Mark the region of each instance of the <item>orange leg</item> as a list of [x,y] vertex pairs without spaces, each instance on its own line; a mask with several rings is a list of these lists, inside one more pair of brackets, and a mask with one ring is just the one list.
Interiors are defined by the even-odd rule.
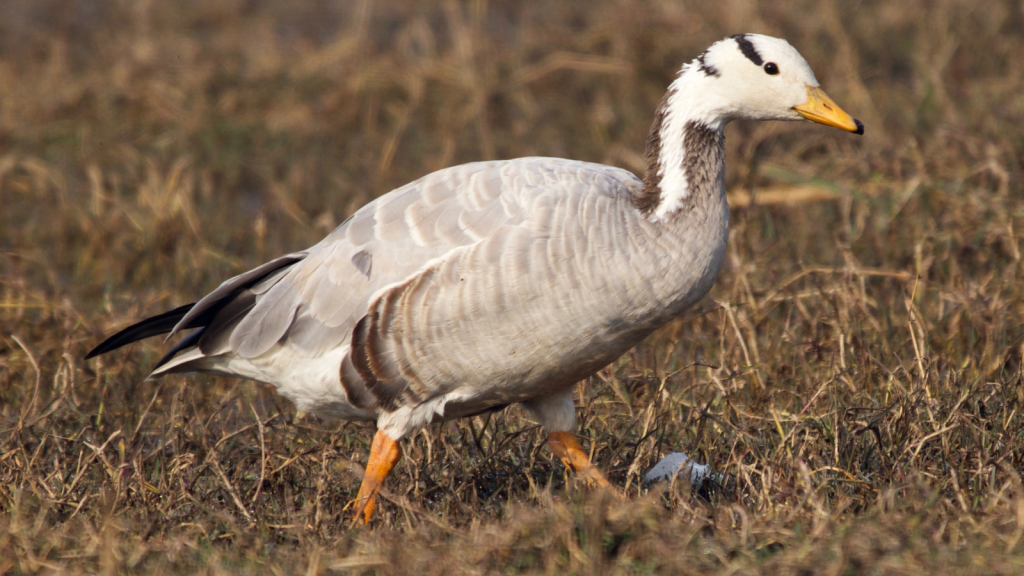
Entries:
[[548,445],[557,457],[559,457],[565,466],[573,470],[590,483],[606,488],[611,488],[610,484],[601,472],[591,463],[587,454],[580,445],[575,435],[571,432],[561,431],[548,434]]
[[358,523],[361,515],[364,524],[369,523],[376,503],[376,497],[387,475],[401,456],[401,451],[399,443],[378,430],[375,435],[365,473],[356,500],[356,507],[353,523]]

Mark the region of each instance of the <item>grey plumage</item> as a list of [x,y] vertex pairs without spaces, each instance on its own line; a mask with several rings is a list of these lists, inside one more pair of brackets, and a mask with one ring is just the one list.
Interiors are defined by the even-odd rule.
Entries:
[[351,259],[352,263],[359,271],[369,279],[372,269],[372,256],[368,253],[364,251],[358,251]]

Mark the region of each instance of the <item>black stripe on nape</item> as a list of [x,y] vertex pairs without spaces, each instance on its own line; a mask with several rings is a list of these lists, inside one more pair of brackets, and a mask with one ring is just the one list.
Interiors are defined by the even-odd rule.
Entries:
[[741,52],[751,61],[757,66],[761,66],[764,62],[762,58],[750,40],[748,39],[746,34],[738,34],[731,37],[737,42],[737,43]]
[[633,204],[645,217],[653,213],[662,201],[660,183],[662,178],[661,173],[661,151],[662,147],[661,134],[664,123],[668,113],[668,104],[675,91],[671,87],[663,97],[655,114],[654,120],[646,141],[645,160],[647,165],[644,176],[644,186],[633,198]]
[[705,59],[707,53],[705,52],[697,57],[697,61],[699,65],[699,70],[708,76],[720,77],[720,73],[714,66],[706,64]]

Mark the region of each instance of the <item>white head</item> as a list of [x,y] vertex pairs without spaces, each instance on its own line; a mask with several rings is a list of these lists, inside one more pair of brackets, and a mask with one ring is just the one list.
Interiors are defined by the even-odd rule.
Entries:
[[703,111],[709,119],[716,117],[724,123],[736,119],[767,120],[797,120],[808,119],[821,121],[820,114],[810,119],[806,109],[826,103],[837,113],[827,124],[859,133],[863,132],[862,125],[848,116],[824,95],[812,70],[800,53],[785,40],[757,34],[739,34],[715,43],[693,62],[683,67],[678,81],[698,80],[704,96],[700,99],[707,108]]
[[[672,214],[684,206],[691,192],[691,182],[711,182],[713,173],[720,175],[719,165],[724,156],[711,150],[701,154],[699,147],[721,146],[720,132],[728,122],[738,119],[761,120],[808,120],[860,134],[864,133],[863,124],[849,116],[820,89],[817,79],[804,58],[785,40],[754,34],[739,34],[715,43],[693,61],[683,66],[678,77],[672,84],[657,116],[648,141],[648,173],[645,179],[647,201],[642,209],[653,209],[653,216],[659,218]],[[692,141],[700,133],[704,144]],[[685,142],[688,133],[691,141]]]

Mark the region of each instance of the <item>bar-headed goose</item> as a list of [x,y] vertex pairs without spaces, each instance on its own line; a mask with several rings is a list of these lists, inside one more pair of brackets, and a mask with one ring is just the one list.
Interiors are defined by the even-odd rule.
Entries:
[[192,330],[156,365],[152,377],[174,372],[201,372],[238,376],[268,383],[306,412],[352,420],[376,420],[377,429],[356,506],[356,518],[370,519],[380,485],[400,455],[399,440],[428,423],[473,415],[514,403],[523,403],[547,430],[550,446],[564,463],[598,484],[608,485],[574,437],[573,385],[599,370],[708,293],[723,262],[730,216],[724,186],[724,126],[733,119],[808,120],[862,134],[864,129],[825,95],[803,57],[785,40],[747,33],[720,40],[682,69],[659,106],[647,142],[644,180],[622,169],[572,160],[535,158],[473,163],[440,170],[393,191],[364,206],[316,246],[281,257],[228,280],[199,301],[140,322],[109,338],[88,354],[89,358],[149,336]]

